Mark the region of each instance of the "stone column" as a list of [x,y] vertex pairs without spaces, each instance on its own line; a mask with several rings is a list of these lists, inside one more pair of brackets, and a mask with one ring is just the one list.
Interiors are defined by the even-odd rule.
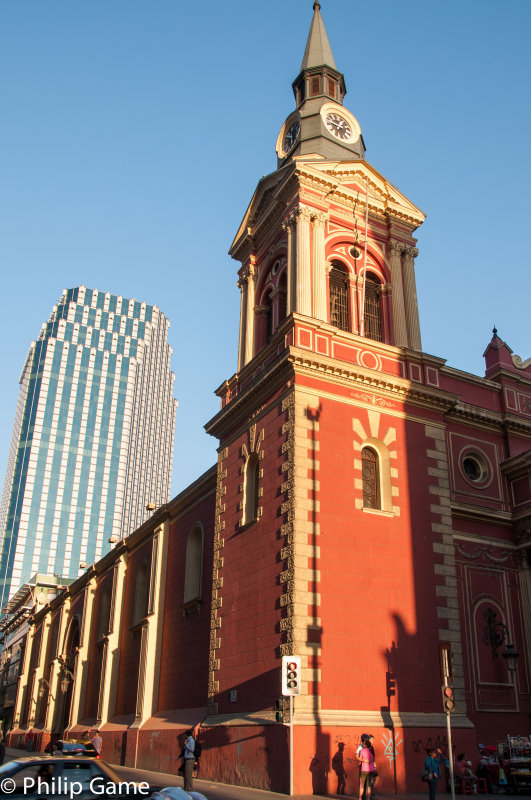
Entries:
[[158,695],[160,670],[160,654],[162,647],[164,604],[166,585],[166,570],[168,554],[169,518],[157,528],[153,535],[150,588],[147,620],[142,630],[142,636],[136,711],[134,724],[139,727],[156,712]]
[[80,641],[75,664],[69,725],[76,725],[84,715],[84,705],[89,665],[90,635],[97,581],[94,574],[86,585],[84,593],[83,616],[80,629]]
[[[19,674],[16,699],[14,708],[13,723],[14,727],[20,726],[20,719],[23,708],[23,702],[26,696],[26,692],[31,691],[30,684],[30,670],[31,656],[34,642],[35,626],[32,624],[29,628],[26,638],[24,654],[23,667]],[[31,709],[28,715],[28,720],[31,715]]]
[[120,645],[123,617],[122,613],[127,563],[127,553],[123,552],[114,566],[113,586],[109,619],[109,630],[105,640],[100,683],[100,689],[98,705],[98,725],[104,724],[114,716],[115,712],[119,665]]
[[525,549],[518,552],[519,574],[522,597],[524,627],[523,634],[525,643],[527,648],[527,652],[531,652],[531,566],[529,556]]
[[247,282],[241,278],[237,281],[237,285],[240,290],[241,295],[240,304],[240,322],[239,335],[238,358],[238,372],[242,369],[245,363],[245,314],[247,294]]
[[327,215],[323,213],[316,213],[312,215],[312,280],[313,302],[313,316],[317,319],[327,321],[328,315],[326,297],[325,225],[327,219]]
[[297,245],[296,260],[296,298],[294,310],[299,313],[308,316],[312,315],[311,298],[310,251],[310,219],[311,213],[309,209],[301,205],[298,210],[296,228],[296,241]]
[[404,292],[402,279],[401,256],[403,246],[393,240],[389,240],[390,265],[392,288],[392,302],[393,316],[394,338],[393,344],[396,346],[408,347],[408,340],[404,300]]
[[283,228],[287,234],[287,249],[286,284],[287,288],[286,307],[286,317],[294,310],[295,302],[295,277],[294,279],[296,251],[295,249],[296,241],[294,233],[295,215],[291,214],[283,223]]
[[381,304],[382,320],[383,324],[384,342],[389,343],[392,339],[392,335],[390,313],[390,303],[392,299],[392,285],[388,283],[383,285],[382,284]]
[[50,668],[49,687],[49,702],[46,715],[45,726],[45,730],[51,730],[54,726],[54,722],[59,720],[62,716],[65,697],[60,688],[61,671],[60,662],[58,655],[63,655],[66,633],[69,621],[69,614],[71,603],[71,597],[67,596],[63,601],[60,612],[59,628],[57,638],[56,650],[53,654],[53,660]]
[[43,620],[39,658],[36,667],[33,681],[32,700],[30,707],[28,722],[28,727],[32,727],[38,717],[38,713],[40,710],[40,702],[39,693],[40,683],[44,673],[45,660],[48,640],[51,624],[51,614],[49,611]]
[[422,351],[419,317],[414,266],[414,260],[418,254],[418,249],[409,245],[404,250],[404,292],[406,316],[407,328],[410,347],[415,350]]
[[358,284],[360,280],[357,275],[349,275],[348,280],[348,295],[350,319],[350,329],[353,333],[358,334],[360,333],[360,327],[359,323],[360,317],[361,294],[358,290]]
[[247,282],[245,316],[245,346],[244,363],[248,364],[253,357],[254,339],[254,306],[255,286],[254,282],[255,276],[254,266],[250,264],[245,271],[244,278]]

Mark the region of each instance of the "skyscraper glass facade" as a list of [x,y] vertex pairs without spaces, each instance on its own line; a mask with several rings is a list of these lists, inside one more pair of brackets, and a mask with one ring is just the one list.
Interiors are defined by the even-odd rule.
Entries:
[[20,389],[0,513],[2,544],[0,559],[0,591],[2,603],[36,572],[65,577],[77,577],[82,563],[92,564],[110,549],[109,539],[126,537],[146,519],[148,504],[160,505],[169,501],[176,403],[173,394],[174,376],[170,368],[171,348],[167,342],[168,320],[157,307],[83,287],[66,290],[30,350],[20,378]]

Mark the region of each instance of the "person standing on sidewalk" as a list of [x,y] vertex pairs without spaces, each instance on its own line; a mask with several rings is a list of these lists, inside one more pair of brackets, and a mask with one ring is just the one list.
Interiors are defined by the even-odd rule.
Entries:
[[427,755],[425,761],[425,769],[431,773],[432,777],[428,780],[429,800],[435,800],[437,785],[438,781],[441,776],[441,772],[440,765],[443,760],[441,750],[434,748],[429,748],[427,751]]
[[96,729],[94,735],[92,739],[92,744],[96,753],[96,758],[101,758],[102,738],[98,729]]
[[184,790],[188,792],[193,789],[193,774],[195,762],[195,739],[193,733],[193,729],[190,729],[185,732],[186,741],[185,741],[183,757],[184,759]]
[[360,800],[364,795],[366,800],[371,800],[372,784],[375,769],[374,756],[374,752],[370,744],[370,739],[365,741],[365,746],[360,752],[358,757],[361,763],[360,783],[359,794]]

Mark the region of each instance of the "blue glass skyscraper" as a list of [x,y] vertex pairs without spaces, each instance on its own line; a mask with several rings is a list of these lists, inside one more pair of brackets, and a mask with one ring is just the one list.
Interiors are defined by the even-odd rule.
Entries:
[[78,577],[81,563],[93,563],[110,549],[109,541],[128,535],[146,519],[148,504],[158,506],[169,501],[176,403],[173,394],[174,376],[170,368],[171,349],[167,341],[168,320],[156,306],[82,287],[66,290],[30,350],[20,378],[20,390],[0,512],[2,547],[0,557],[0,586],[1,604],[35,573],[55,574],[65,577]]

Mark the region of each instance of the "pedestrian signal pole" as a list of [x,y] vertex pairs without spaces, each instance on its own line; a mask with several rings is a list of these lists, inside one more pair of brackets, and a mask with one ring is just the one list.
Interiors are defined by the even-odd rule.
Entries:
[[440,653],[441,656],[442,690],[443,707],[446,717],[449,768],[450,774],[450,788],[452,800],[455,800],[455,786],[453,756],[452,736],[451,729],[450,715],[455,709],[455,701],[453,688],[450,684],[453,680],[453,673],[450,646],[441,646]]
[[301,656],[282,656],[282,696],[289,696],[290,705],[289,724],[290,728],[289,737],[289,795],[293,796],[293,697],[300,694],[301,690]]

